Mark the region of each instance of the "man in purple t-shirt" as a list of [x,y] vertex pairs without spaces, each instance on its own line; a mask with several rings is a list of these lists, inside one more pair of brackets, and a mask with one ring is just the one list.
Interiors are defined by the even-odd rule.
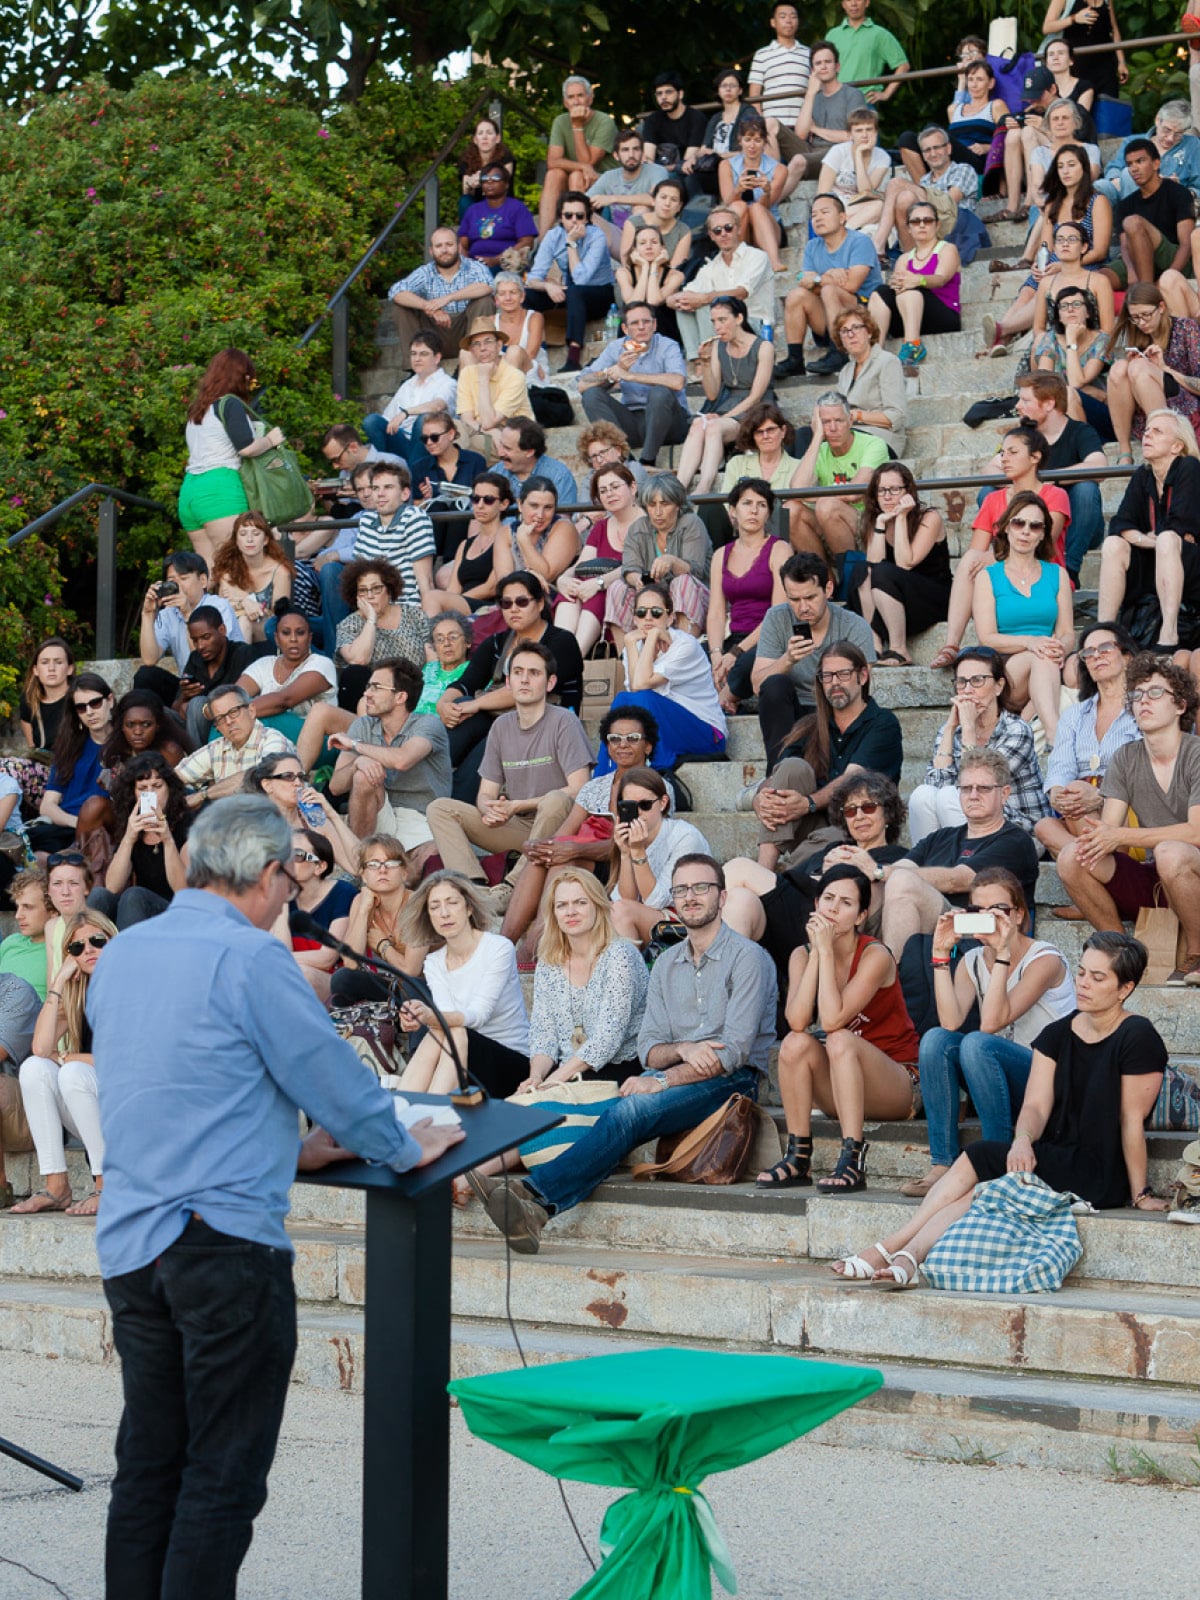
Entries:
[[484,169],[481,177],[482,199],[467,210],[460,224],[459,243],[461,252],[495,270],[499,268],[501,255],[509,249],[531,249],[537,234],[537,225],[527,207],[509,194],[509,174],[504,166],[497,165]]

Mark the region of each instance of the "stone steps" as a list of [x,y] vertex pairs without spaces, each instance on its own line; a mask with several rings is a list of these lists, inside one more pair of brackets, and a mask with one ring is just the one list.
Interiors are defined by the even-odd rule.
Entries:
[[[1196,1432],[1200,1429],[1200,1403],[1192,1389],[1171,1384],[1099,1380],[909,1362],[879,1362],[885,1386],[861,1405],[823,1425],[823,1444],[890,1449],[934,1459],[1040,1467],[1109,1479],[1135,1450],[1147,1452],[1159,1468],[1185,1483],[1194,1481]],[[33,1283],[0,1279],[0,1348],[108,1366],[115,1360],[108,1309],[101,1292],[86,1285]],[[362,1313],[351,1307],[300,1306],[294,1383],[314,1388],[362,1393],[364,1370]],[[453,1322],[450,1371],[455,1378],[507,1370],[520,1364],[509,1326],[492,1318]],[[523,1325],[519,1331],[525,1360],[531,1365],[646,1348],[652,1341],[604,1332]],[[778,1345],[740,1345],[732,1348],[779,1351]]]

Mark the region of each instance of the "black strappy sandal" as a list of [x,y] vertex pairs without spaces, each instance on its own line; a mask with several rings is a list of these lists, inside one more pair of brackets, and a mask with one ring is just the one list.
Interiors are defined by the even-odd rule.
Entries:
[[812,1185],[811,1164],[813,1145],[811,1136],[799,1136],[789,1133],[786,1152],[780,1162],[768,1170],[766,1176],[756,1179],[756,1186],[765,1189],[779,1189]]
[[866,1141],[844,1138],[834,1171],[830,1176],[819,1181],[817,1187],[820,1192],[827,1194],[845,1194],[860,1191],[866,1188],[866,1157],[869,1145]]

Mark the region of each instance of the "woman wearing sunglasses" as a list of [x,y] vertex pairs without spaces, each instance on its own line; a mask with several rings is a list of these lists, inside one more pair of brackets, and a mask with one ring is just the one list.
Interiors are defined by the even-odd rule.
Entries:
[[[727,726],[705,650],[693,634],[671,627],[671,597],[666,587],[651,582],[640,587],[633,606],[634,631],[626,633],[623,656],[626,689],[614,697],[613,708],[641,705],[651,712],[659,728],[659,740],[652,760],[655,767],[668,769],[691,756],[711,758],[724,750]],[[611,770],[611,760],[605,750],[597,759],[597,775]]]
[[722,918],[736,931],[762,944],[775,962],[784,988],[788,963],[793,950],[806,942],[808,923],[815,909],[816,882],[836,865],[852,865],[865,874],[872,883],[871,903],[864,931],[877,937],[880,930],[883,890],[875,874],[904,857],[907,848],[898,842],[905,818],[905,807],[896,783],[880,773],[867,771],[846,777],[830,799],[827,812],[830,827],[841,831],[842,839],[834,844],[822,843],[810,854],[779,874],[743,856],[726,863],[727,898]]
[[[991,918],[992,928],[973,936],[978,941],[952,970],[952,957],[961,937],[955,934],[955,911],[941,915],[934,930],[932,952],[935,1000],[939,1025],[922,1036],[919,1057],[921,1091],[929,1130],[931,1167],[923,1177],[901,1185],[901,1194],[922,1199],[958,1158],[960,1087],[968,1093],[981,1122],[983,1139],[1010,1141],[1032,1067],[1034,1041],[1050,1023],[1069,1015],[1076,1007],[1075,985],[1065,960],[1053,946],[1025,935],[1029,912],[1019,880],[1004,868],[985,868],[975,878],[965,912]],[[978,1025],[961,1031],[977,1005]]]
[[[351,877],[357,877],[361,843],[340,814],[309,782],[304,766],[297,756],[286,750],[267,755],[247,773],[243,781],[244,791],[265,795],[296,831],[308,826],[328,838],[336,865]],[[354,719],[347,716],[343,728]]]
[[36,851],[65,850],[94,830],[108,810],[108,798],[101,783],[102,751],[113,731],[114,699],[110,685],[96,673],[86,672],[76,675],[54,743],[52,763],[37,818],[28,828],[31,844]]
[[[45,1187],[14,1207],[14,1214],[66,1213],[87,1216],[96,1215],[102,1183],[104,1144],[98,1111],[96,1070],[91,1050],[91,1029],[84,1011],[88,985],[102,951],[118,931],[111,921],[98,911],[87,909],[72,916],[66,924],[65,960],[54,974],[34,1030],[31,1055],[20,1065],[20,1090]],[[73,1204],[65,1157],[64,1128],[84,1142],[94,1186],[89,1196]]]
[[1003,654],[1015,709],[1028,707],[1039,717],[1048,746],[1056,740],[1064,663],[1074,643],[1072,589],[1065,568],[1056,562],[1051,513],[1045,501],[1036,493],[1022,492],[1015,495],[998,523],[993,543],[995,560],[976,577],[973,616],[979,643]]
[[[895,960],[885,946],[864,932],[873,892],[867,875],[848,863],[828,870],[817,885],[815,909],[807,928],[807,948],[798,948],[790,958],[786,1018],[790,1031],[779,1049],[779,1080],[789,1137],[783,1160],[757,1177],[762,1188],[807,1187],[811,1182],[813,1105],[839,1120],[843,1139],[835,1171],[817,1185],[824,1194],[848,1194],[866,1188],[865,1120],[906,1121],[916,1113],[919,1040],[906,1009]],[[823,1039],[808,1030],[818,1025]]]
[[471,520],[467,535],[452,559],[442,566],[435,576],[434,588],[425,598],[426,611],[430,616],[451,609],[466,616],[494,604],[498,581],[513,571],[512,536],[504,518],[514,498],[508,478],[494,470],[476,477],[470,496]]
[[617,933],[644,948],[657,924],[671,913],[671,877],[678,857],[689,853],[712,854],[710,844],[693,824],[669,814],[672,797],[661,774],[646,766],[626,770],[617,777],[612,787],[611,814],[615,822],[608,885],[613,904],[613,922]]

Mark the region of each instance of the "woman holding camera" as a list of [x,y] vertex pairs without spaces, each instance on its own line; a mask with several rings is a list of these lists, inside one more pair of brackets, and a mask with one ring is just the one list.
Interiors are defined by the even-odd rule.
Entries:
[[[949,912],[940,916],[933,935],[932,960],[939,1026],[922,1036],[919,1057],[921,1091],[929,1128],[931,1165],[924,1177],[901,1185],[901,1194],[922,1199],[957,1159],[960,1086],[966,1090],[981,1120],[983,1139],[1011,1141],[1014,1120],[1023,1099],[1033,1058],[1033,1042],[1050,1023],[1073,1012],[1076,1001],[1073,979],[1061,954],[1049,944],[1027,936],[1028,908],[1019,880],[1004,868],[987,868],[976,875],[965,912]],[[952,969],[953,949],[965,938],[978,941]],[[960,1032],[975,1005],[979,1007],[978,1029]]]
[[[847,864],[832,867],[819,882],[814,913],[808,924],[808,948],[797,948],[790,961],[786,1018],[790,1031],[780,1047],[779,1078],[789,1139],[782,1161],[758,1175],[757,1186],[771,1189],[811,1185],[812,1150],[811,1123],[813,1105],[839,1120],[843,1137],[835,1171],[817,1185],[824,1194],[848,1194],[866,1188],[865,1119],[904,1121],[915,1115],[919,1041],[906,1009],[895,960],[883,944],[862,932],[871,904],[871,882],[858,867]],[[816,1023],[824,1033],[823,1042],[808,1030]]]
[[662,775],[646,766],[620,773],[612,788],[612,810],[615,820],[609,887],[613,905],[613,923],[618,934],[644,947],[656,926],[670,912],[672,869],[680,856],[691,853],[711,854],[711,847],[696,827],[683,819],[669,816],[671,799]]

